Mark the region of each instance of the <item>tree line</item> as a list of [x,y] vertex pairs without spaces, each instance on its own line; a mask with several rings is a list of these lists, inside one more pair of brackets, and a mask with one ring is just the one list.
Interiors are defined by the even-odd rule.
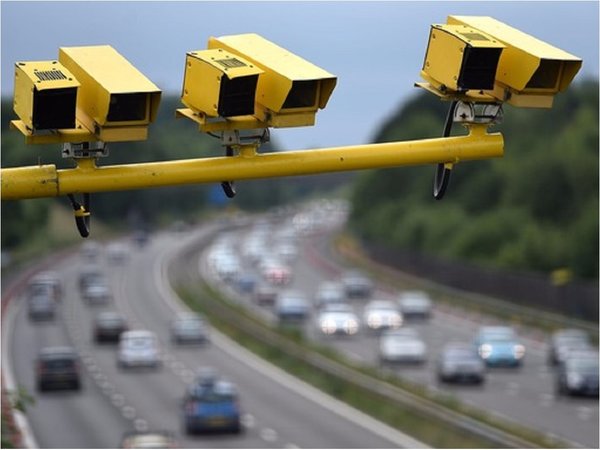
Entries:
[[[598,278],[598,157],[599,143],[598,80],[587,80],[574,84],[567,92],[559,94],[551,110],[518,109],[505,105],[503,122],[492,129],[503,133],[505,141],[505,157],[495,160],[469,162],[456,165],[445,197],[439,202],[432,197],[434,167],[399,168],[363,172],[356,178],[352,195],[353,212],[350,225],[362,238],[400,249],[408,249],[450,260],[463,260],[494,267],[549,272],[559,268],[567,268],[580,278]],[[441,136],[448,104],[425,92],[417,95],[399,109],[380,129],[375,138],[376,143]],[[460,125],[453,125],[453,135],[461,133]]]

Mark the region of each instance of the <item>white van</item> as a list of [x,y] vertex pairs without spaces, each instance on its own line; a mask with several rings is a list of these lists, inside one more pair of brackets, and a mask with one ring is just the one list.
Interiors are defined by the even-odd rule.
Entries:
[[155,333],[147,330],[133,330],[124,332],[120,336],[117,365],[122,368],[133,367],[152,367],[156,368],[160,366],[158,339]]

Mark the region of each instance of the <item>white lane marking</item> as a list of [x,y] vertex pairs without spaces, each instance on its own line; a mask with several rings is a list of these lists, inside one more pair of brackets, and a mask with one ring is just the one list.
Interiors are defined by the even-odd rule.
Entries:
[[292,443],[286,443],[283,447],[283,448],[290,449],[295,449],[299,448],[296,444]]
[[134,419],[136,415],[136,411],[134,407],[127,405],[128,406],[123,406],[121,409],[121,413],[123,417],[129,420],[133,420]]
[[553,394],[548,393],[544,393],[540,395],[540,403],[539,401],[540,406],[545,407],[549,407],[553,405],[555,398]]
[[143,432],[148,430],[149,429],[148,422],[145,420],[140,418],[136,418],[134,422],[134,428],[138,431]]
[[106,380],[102,382],[99,385],[104,394],[108,395],[114,393],[115,389],[114,385],[110,382]]
[[249,429],[253,429],[256,425],[256,420],[255,418],[252,414],[248,413],[244,413],[241,418],[241,422],[244,428]]
[[113,393],[111,396],[111,401],[114,406],[119,408],[125,405],[125,399],[123,395],[119,393]]
[[[212,334],[212,341],[216,347],[258,372],[270,378],[289,390],[295,392],[299,395],[312,401],[319,406],[330,411],[395,444],[400,447],[411,448],[429,448],[426,444],[417,440],[410,436],[330,396],[268,362],[258,357],[231,339],[213,329]],[[188,309],[175,293],[167,279],[166,268],[171,260],[180,249],[189,246],[192,242],[191,238],[172,248],[156,260],[153,270],[155,283],[158,291],[165,302],[177,313]]]
[[585,421],[589,420],[591,418],[592,414],[592,409],[588,407],[578,407],[577,410],[577,415],[580,420]]
[[97,383],[100,384],[105,381],[107,380],[107,376],[104,373],[100,372],[96,372],[92,374],[92,376]]
[[259,434],[261,438],[262,439],[267,442],[274,442],[277,440],[278,436],[277,432],[274,430],[270,428],[264,428],[260,430]]

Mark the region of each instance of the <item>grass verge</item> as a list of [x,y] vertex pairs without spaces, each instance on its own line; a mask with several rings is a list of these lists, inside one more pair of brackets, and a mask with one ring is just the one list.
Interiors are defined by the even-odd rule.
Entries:
[[[184,302],[192,309],[205,314],[213,326],[262,358],[334,397],[399,430],[403,431],[428,445],[438,448],[499,448],[498,442],[487,439],[417,410],[410,406],[392,400],[360,385],[321,369],[310,363],[307,355],[318,354],[370,377],[383,381],[417,396],[435,402],[478,421],[485,423],[541,447],[568,447],[564,443],[551,440],[537,432],[517,425],[504,422],[499,418],[461,403],[453,396],[429,392],[425,387],[399,378],[392,374],[384,374],[376,368],[358,365],[347,360],[330,348],[306,342],[296,330],[269,327],[241,306],[230,301],[206,283],[202,282],[193,284],[188,283],[177,285],[176,290]],[[245,324],[264,328],[265,334],[250,332]],[[302,348],[302,352],[290,351],[286,343],[291,343]]]

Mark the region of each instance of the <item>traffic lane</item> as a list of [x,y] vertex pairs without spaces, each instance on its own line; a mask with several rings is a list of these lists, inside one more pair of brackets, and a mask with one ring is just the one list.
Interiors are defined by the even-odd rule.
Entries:
[[[145,267],[140,263],[153,260],[154,255],[151,249],[147,248],[131,257],[127,263],[110,269],[105,265],[113,287],[114,307],[124,313],[134,326],[155,331],[161,338],[161,352],[163,364],[158,370],[148,369],[118,369],[117,364],[117,346],[93,345],[92,349],[96,363],[113,387],[112,401],[116,402],[123,412],[127,410],[131,416],[135,416],[134,421],[141,419],[146,428],[171,431],[176,434],[178,446],[193,448],[206,445],[205,441],[187,437],[182,431],[182,400],[186,385],[177,367],[185,368],[183,364],[173,357],[165,340],[165,328],[168,321],[167,316],[160,314],[149,314],[155,319],[149,324],[143,312],[149,303],[147,295],[141,289],[143,282],[137,278],[137,266]],[[213,440],[209,446],[228,448],[237,447],[242,448],[264,446],[258,439],[249,439],[244,436],[222,435]],[[78,313],[82,319],[91,322],[95,308],[78,305]]]
[[[314,402],[292,392],[271,381],[260,374],[250,377],[247,365],[234,358],[228,359],[223,359],[221,350],[217,349],[220,357],[219,362],[223,364],[227,363],[229,368],[225,368],[225,373],[239,385],[243,403],[245,402],[246,410],[251,412],[262,424],[278,424],[277,428],[270,425],[271,430],[285,429],[294,434],[288,436],[284,439],[292,442],[294,446],[309,447],[374,447],[385,447],[396,446],[389,441],[369,431],[356,426],[339,417],[337,413],[333,413],[318,406]],[[198,265],[185,262],[189,267]],[[303,424],[302,428],[298,428],[298,424]]]
[[27,407],[27,415],[39,446],[46,448],[102,448],[113,447],[118,444],[118,439],[113,439],[115,430],[125,431],[127,424],[103,399],[95,384],[86,371],[82,371],[82,388],[80,392],[70,391],[61,391],[40,393],[36,390],[34,362],[38,352],[42,347],[58,345],[73,345],[64,325],[65,315],[64,298],[59,307],[59,313],[54,322],[42,323],[31,323],[28,318],[26,305],[22,298],[15,319],[11,342],[12,367],[18,384],[24,387],[33,396],[35,403]]
[[[559,398],[555,395],[553,370],[548,367],[546,355],[547,347],[539,342],[522,339],[528,349],[522,367],[517,369],[490,368],[487,372],[489,378],[481,389],[456,390],[446,385],[437,385],[438,389],[453,392],[463,401],[494,412],[550,434],[561,436],[587,446],[598,446],[597,424],[598,420],[598,399],[569,399]],[[491,317],[485,322],[464,317],[434,308],[433,317],[428,321],[406,321],[404,325],[416,328],[428,346],[428,359],[425,365],[407,365],[396,368],[397,373],[411,380],[434,387],[437,383],[435,373],[435,359],[445,344],[453,340],[471,342],[479,326],[499,323]],[[351,358],[378,365],[376,356],[378,352],[377,340],[363,333],[353,339],[328,340],[328,342]],[[310,244],[303,246],[302,257],[296,266],[299,277],[295,278],[296,287],[310,291],[319,281],[319,274],[325,273],[331,276],[340,270],[324,269],[324,264],[314,267],[315,258]],[[360,315],[367,300],[354,301],[355,311]],[[386,299],[392,291],[383,286],[383,290],[375,295]],[[314,327],[307,330],[315,335]],[[322,341],[323,337],[317,333],[318,338]]]

